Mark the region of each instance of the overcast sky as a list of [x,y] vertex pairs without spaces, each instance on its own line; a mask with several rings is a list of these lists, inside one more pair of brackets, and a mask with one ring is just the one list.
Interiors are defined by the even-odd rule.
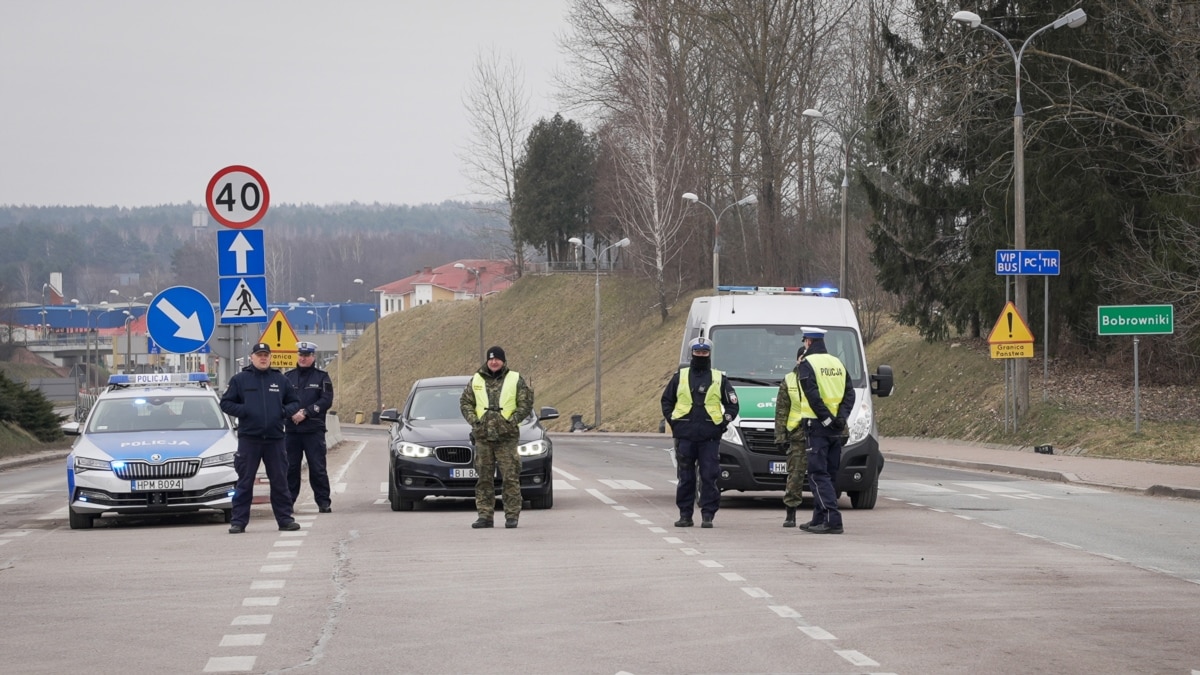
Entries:
[[77,0],[1,0],[0,15],[0,204],[133,206],[205,202],[206,183],[222,167],[241,163],[258,171],[269,186],[272,203],[372,203],[415,204],[474,198],[457,155],[466,143],[467,124],[462,103],[479,49],[493,47],[524,67],[533,120],[555,114],[551,76],[562,60],[557,44],[563,30],[567,0]]

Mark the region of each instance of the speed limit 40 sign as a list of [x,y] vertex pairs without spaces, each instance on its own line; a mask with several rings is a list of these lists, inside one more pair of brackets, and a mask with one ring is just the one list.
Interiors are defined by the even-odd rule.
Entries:
[[269,190],[265,181],[259,173],[249,167],[238,165],[232,165],[219,170],[208,183],[206,194],[207,207],[211,215],[224,226],[236,229],[248,228],[259,222],[267,211],[270,201]]

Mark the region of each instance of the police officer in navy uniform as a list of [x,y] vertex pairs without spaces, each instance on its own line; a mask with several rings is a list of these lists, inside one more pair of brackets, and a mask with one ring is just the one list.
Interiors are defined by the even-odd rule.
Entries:
[[837,357],[828,353],[824,340],[825,330],[819,328],[801,327],[805,349],[799,367],[799,385],[802,396],[801,419],[807,438],[807,467],[814,499],[813,519],[808,523],[800,525],[800,529],[817,534],[843,534],[842,516],[838,508],[835,482],[847,433],[847,420],[855,401],[855,392],[847,369]]
[[315,365],[317,345],[311,342],[303,341],[297,344],[298,366],[284,374],[296,390],[301,404],[300,409],[286,420],[286,450],[288,462],[288,485],[294,508],[301,486],[301,460],[307,458],[309,480],[319,512],[331,513],[331,493],[326,460],[326,416],[333,400],[333,385],[328,373]]
[[719,471],[719,441],[730,422],[740,413],[736,392],[722,372],[711,368],[712,341],[700,336],[690,342],[690,364],[676,372],[664,390],[660,401],[663,415],[670,425],[674,439],[678,473],[676,501],[681,518],[673,524],[677,527],[692,527],[696,494],[696,466],[699,464],[701,527],[711,528],[720,503],[720,493],[717,486]]
[[293,519],[292,498],[287,485],[287,458],[284,445],[284,421],[299,410],[300,402],[295,390],[285,376],[278,370],[270,367],[271,348],[265,343],[258,343],[252,348],[251,363],[232,377],[220,401],[220,407],[226,413],[238,419],[238,444],[234,462],[238,477],[232,501],[231,534],[243,533],[249,519],[253,494],[253,487],[260,462],[265,466],[270,486],[270,502],[279,530],[292,531],[300,529],[300,525]]

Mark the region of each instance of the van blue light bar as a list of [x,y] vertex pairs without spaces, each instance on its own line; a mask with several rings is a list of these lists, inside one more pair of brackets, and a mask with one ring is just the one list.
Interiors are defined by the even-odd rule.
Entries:
[[829,296],[836,296],[839,289],[827,286],[821,287],[796,287],[721,285],[717,287],[718,292],[737,293],[782,294],[795,294]]

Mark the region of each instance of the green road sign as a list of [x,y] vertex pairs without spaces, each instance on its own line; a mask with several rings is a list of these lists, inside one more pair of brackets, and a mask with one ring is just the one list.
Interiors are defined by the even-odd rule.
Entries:
[[1173,305],[1122,305],[1120,306],[1098,306],[1098,332],[1100,336],[1119,335],[1174,334]]

